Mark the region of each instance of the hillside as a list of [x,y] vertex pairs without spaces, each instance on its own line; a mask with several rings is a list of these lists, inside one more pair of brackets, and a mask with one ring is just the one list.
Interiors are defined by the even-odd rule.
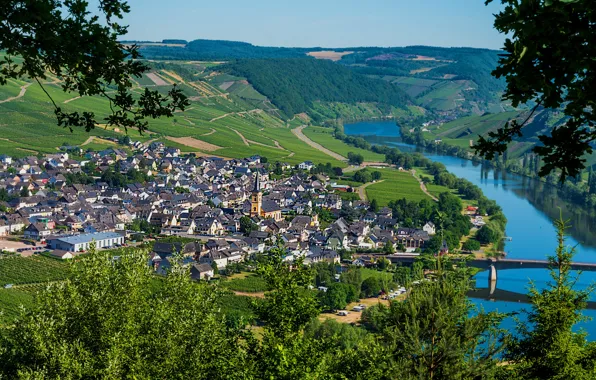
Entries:
[[381,80],[371,79],[329,61],[310,59],[255,59],[237,61],[212,69],[245,78],[261,93],[271,100],[288,118],[299,113],[312,111],[315,102],[363,103],[369,102],[380,104],[389,110],[390,106],[405,107],[409,102],[409,97],[401,89],[394,85]]

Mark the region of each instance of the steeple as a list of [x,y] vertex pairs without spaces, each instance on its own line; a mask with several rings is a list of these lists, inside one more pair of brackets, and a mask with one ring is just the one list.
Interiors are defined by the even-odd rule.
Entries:
[[253,189],[253,193],[256,193],[261,191],[260,178],[260,174],[258,171],[256,174],[255,184]]

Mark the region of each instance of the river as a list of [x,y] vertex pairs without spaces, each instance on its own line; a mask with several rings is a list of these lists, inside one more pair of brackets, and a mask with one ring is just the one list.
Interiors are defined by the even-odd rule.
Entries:
[[[596,218],[587,214],[579,207],[564,201],[558,197],[556,188],[529,178],[492,169],[465,159],[424,151],[414,145],[406,144],[401,141],[399,127],[392,121],[385,122],[362,122],[344,125],[346,135],[360,135],[373,144],[382,144],[398,148],[405,152],[420,152],[431,160],[443,163],[450,172],[479,186],[488,198],[496,200],[501,207],[508,220],[506,235],[512,239],[505,244],[506,257],[544,260],[549,255],[554,254],[557,243],[552,220],[557,218],[562,210],[565,219],[571,219],[567,244],[576,247],[575,262],[596,262]],[[538,287],[544,287],[550,278],[546,270],[532,269],[530,270],[503,270],[498,272],[497,288],[513,292],[526,293],[531,281]],[[530,305],[513,302],[481,300],[474,301],[486,310],[499,310],[505,312],[515,312]],[[583,323],[579,326],[587,331],[589,340],[596,340],[596,309],[588,310],[583,313],[595,319],[595,321]],[[581,275],[577,287],[585,287],[596,281],[596,272],[586,272]],[[477,276],[477,287],[485,287],[488,281],[488,272],[484,271]],[[505,320],[505,327],[512,329],[514,325],[513,320]],[[596,295],[590,299],[596,302]]]

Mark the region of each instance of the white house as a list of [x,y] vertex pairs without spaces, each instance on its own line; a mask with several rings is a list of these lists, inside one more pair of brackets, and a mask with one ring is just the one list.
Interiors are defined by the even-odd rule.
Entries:
[[423,226],[422,230],[426,232],[430,235],[434,235],[436,232],[435,224],[430,221]]
[[65,237],[59,237],[48,240],[48,244],[52,249],[56,249],[73,252],[77,252],[89,249],[92,242],[95,242],[97,248],[110,248],[124,243],[124,237],[118,233],[110,232],[101,232],[99,233],[91,233]]
[[311,170],[314,166],[313,162],[309,161],[304,161],[298,165],[299,169],[306,170]]

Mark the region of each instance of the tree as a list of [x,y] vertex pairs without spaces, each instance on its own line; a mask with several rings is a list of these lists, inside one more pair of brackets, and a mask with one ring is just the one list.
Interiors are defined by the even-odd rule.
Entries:
[[[387,254],[391,254],[395,253],[395,249],[394,245],[392,241],[387,241],[387,242],[384,247],[383,251]],[[403,244],[402,245],[403,247]]]
[[[500,0],[506,6],[496,17],[494,25],[497,30],[512,37],[506,39],[503,54],[493,75],[507,80],[507,88],[503,97],[515,107],[521,104],[535,104],[522,121],[513,120],[495,132],[489,132],[488,138],[481,138],[474,148],[488,159],[504,152],[512,139],[523,135],[523,127],[540,108],[555,109],[562,107],[568,121],[538,136],[541,143],[532,150],[541,157],[544,164],[540,170],[540,175],[545,176],[555,169],[561,169],[561,179],[578,175],[585,166],[584,155],[592,153],[591,143],[596,139],[596,114],[592,111],[596,100],[596,92],[588,90],[596,80],[596,64],[592,58],[596,55],[596,48],[593,43],[596,38],[596,30],[592,27],[596,20],[596,3],[590,0],[556,0],[534,1]],[[494,0],[486,0],[487,5]]]
[[360,165],[364,162],[364,158],[363,155],[359,154],[356,154],[352,152],[348,152],[348,163],[351,165]]
[[494,225],[490,223],[488,223],[481,228],[476,232],[475,239],[479,242],[483,244],[496,243],[499,239],[501,237],[500,233]]
[[9,194],[6,188],[2,187],[1,189],[0,187],[0,201],[7,201],[9,198]]
[[369,210],[375,213],[379,211],[379,207],[378,203],[376,199],[372,199],[372,201],[370,203]]
[[257,225],[253,222],[251,218],[247,216],[242,216],[240,219],[240,231],[246,235],[251,234],[249,233],[258,229]]
[[0,49],[5,53],[0,59],[0,85],[5,85],[9,79],[32,79],[42,88],[53,104],[58,125],[68,128],[83,127],[88,132],[100,123],[93,112],[87,111],[82,112],[65,110],[55,102],[42,85],[49,74],[58,77],[63,92],[75,92],[80,96],[101,96],[109,101],[113,113],[105,116],[103,124],[137,129],[141,132],[147,129],[147,118],[171,117],[176,109],[183,110],[189,103],[185,95],[175,86],[165,95],[147,88],[138,96],[134,96],[130,90],[133,84],[131,77],[139,77],[150,68],[141,61],[138,46],[119,43],[119,39],[127,33],[127,28],[118,22],[131,10],[127,2],[119,0],[99,1],[99,12],[101,17],[90,12],[87,1],[48,1],[25,2],[14,0],[5,0],[0,8]]
[[[147,262],[145,250],[131,250],[116,260],[107,252],[94,252],[75,263],[70,277],[39,294],[34,307],[17,318],[14,328],[4,329],[0,335],[0,373],[3,378],[47,379],[52,378],[194,378],[211,379],[221,377],[221,368],[226,368],[226,377],[241,378],[251,371],[247,349],[243,343],[241,330],[229,326],[226,316],[220,312],[217,301],[222,295],[212,286],[192,282],[188,268],[182,267],[176,258],[167,277],[156,279]],[[168,352],[168,361],[155,355],[156,352]],[[211,357],[209,361],[196,359],[204,355]],[[160,291],[152,291],[157,285]]]
[[212,261],[211,266],[214,272],[214,274],[218,274],[219,273],[219,269],[217,263],[214,261]]
[[373,171],[372,174],[372,179],[373,181],[377,181],[381,179],[382,177],[382,173],[379,171]]
[[361,295],[365,298],[373,297],[378,295],[382,289],[381,284],[378,278],[374,276],[370,276],[362,282],[361,289]]
[[387,259],[382,257],[377,260],[376,265],[378,269],[383,271],[390,267],[391,266],[391,262]]
[[345,287],[350,287],[351,285],[340,283],[334,282],[329,285],[326,291],[320,293],[321,304],[324,309],[330,310],[335,311],[333,310],[343,309],[347,306],[348,302],[348,295],[346,291]]
[[481,247],[480,243],[478,240],[472,239],[468,239],[470,240],[465,241],[462,246],[462,250],[467,251],[476,251],[480,249]]
[[586,306],[590,295],[594,289],[594,284],[583,290],[575,290],[578,278],[571,273],[571,263],[576,249],[565,246],[567,223],[561,218],[555,222],[558,244],[554,256],[549,256],[551,280],[543,290],[532,286],[528,295],[532,305],[531,310],[526,311],[527,321],[518,323],[517,332],[509,344],[505,357],[513,362],[517,375],[525,379],[592,379],[596,370],[596,346],[587,342],[585,333],[573,331],[573,327],[578,323],[587,319],[580,313]]
[[23,187],[20,192],[20,194],[19,192],[20,197],[29,197],[30,194],[28,189],[27,187]]
[[471,289],[472,272],[466,268],[444,269],[453,267],[453,263],[447,262],[438,263],[434,267],[436,277],[434,281],[424,281],[412,288],[405,302],[391,302],[389,306],[376,306],[363,315],[364,323],[372,325],[381,335],[391,356],[400,365],[401,373],[394,378],[423,379],[456,379],[493,378],[499,361],[497,354],[502,351],[502,345],[498,342],[505,337],[497,327],[504,316],[495,312],[489,313],[476,309],[466,296],[467,290]]

